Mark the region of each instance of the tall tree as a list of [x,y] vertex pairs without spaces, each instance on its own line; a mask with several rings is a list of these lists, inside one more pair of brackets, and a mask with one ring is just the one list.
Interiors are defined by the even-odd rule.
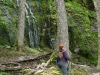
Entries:
[[98,62],[97,69],[100,70],[100,0],[93,0],[96,12],[97,16],[97,20],[98,28],[98,44],[99,48],[98,51]]
[[69,54],[69,45],[68,32],[68,28],[67,17],[66,13],[67,15],[64,3],[64,0],[55,0],[56,9],[57,13],[57,45],[56,43],[57,46],[57,50],[60,44],[62,44],[66,47],[65,48]]
[[25,18],[25,4],[26,0],[19,0],[19,5],[18,18],[18,50],[22,50],[22,49],[24,45],[24,32]]

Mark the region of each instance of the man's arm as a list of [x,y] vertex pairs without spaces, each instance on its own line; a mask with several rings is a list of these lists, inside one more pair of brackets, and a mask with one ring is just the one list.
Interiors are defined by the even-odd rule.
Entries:
[[71,60],[71,59],[68,55],[66,51],[64,51],[63,54],[64,54],[64,58],[67,60]]

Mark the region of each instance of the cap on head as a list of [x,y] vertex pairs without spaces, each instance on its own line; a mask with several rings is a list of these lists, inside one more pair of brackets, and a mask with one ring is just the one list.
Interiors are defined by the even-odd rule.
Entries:
[[64,45],[62,44],[58,47],[61,49],[65,48],[64,47]]

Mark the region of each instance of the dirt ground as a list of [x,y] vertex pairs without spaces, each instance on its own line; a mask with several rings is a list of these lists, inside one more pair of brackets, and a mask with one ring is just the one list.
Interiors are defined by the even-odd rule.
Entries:
[[[12,62],[16,62],[21,61],[25,59],[31,59],[36,56],[36,55],[29,53],[30,54],[26,54],[22,52],[23,53],[18,53],[14,51],[4,50],[0,50],[0,64],[2,64]],[[43,62],[41,58],[40,60],[38,59],[34,61],[30,61],[20,62],[21,66],[26,69],[28,68],[29,70],[29,68],[36,69],[37,65],[41,63],[42,62]],[[94,67],[88,67],[87,70],[88,75],[100,75],[100,70],[98,70]],[[44,56],[43,58],[45,58]],[[39,55],[40,55],[40,54],[39,53]],[[37,56],[38,56],[38,55],[37,54]]]

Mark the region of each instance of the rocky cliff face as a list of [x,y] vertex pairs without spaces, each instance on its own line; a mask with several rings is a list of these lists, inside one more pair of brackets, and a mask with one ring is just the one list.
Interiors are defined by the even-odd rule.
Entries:
[[[3,36],[1,32],[2,37],[1,35],[0,39],[2,39],[2,41],[0,44],[2,45],[6,45],[4,44],[11,45],[11,47],[14,43],[16,39],[17,35],[17,31],[18,17],[18,12],[19,4],[18,6],[19,1],[17,0],[11,0],[11,1],[10,0],[6,1],[0,1],[0,17],[1,15],[0,19],[0,23],[3,23],[1,24],[0,24],[2,27],[0,31],[4,33],[5,35]],[[30,46],[32,47],[40,45],[39,44],[39,35],[37,31],[38,31],[38,27],[36,25],[36,19],[33,13],[33,9],[32,11],[33,5],[31,1],[28,1],[26,4],[26,13],[25,11],[26,15],[26,22],[25,29],[27,38],[26,36],[27,39],[28,37],[27,41],[28,41]],[[3,40],[4,37],[6,40]],[[1,43],[3,42],[5,42],[5,43]]]

